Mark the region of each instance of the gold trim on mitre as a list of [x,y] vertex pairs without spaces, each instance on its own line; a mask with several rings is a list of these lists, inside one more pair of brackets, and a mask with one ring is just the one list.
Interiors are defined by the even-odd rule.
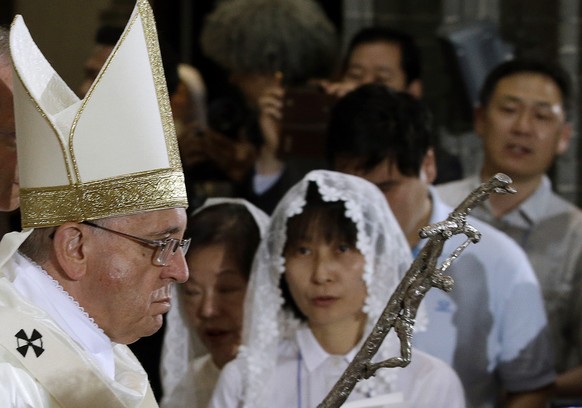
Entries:
[[147,0],[140,0],[137,4],[142,20],[149,55],[159,107],[165,137],[170,161],[172,167],[181,169],[182,167],[179,150],[171,108],[165,75],[159,46],[156,26],[153,13]]
[[31,228],[57,226],[69,221],[79,222],[83,221],[130,214],[146,211],[177,207],[182,207],[187,200],[183,172],[170,169],[165,169],[139,174],[134,174],[117,178],[82,184],[30,189],[21,189],[21,208],[23,228]]
[[[42,58],[41,65],[26,66],[30,47],[37,49],[33,41],[28,48],[21,46],[19,37],[11,37],[18,49],[20,65],[29,76],[21,76],[21,70],[15,65],[19,98],[29,101],[18,105],[21,121],[40,115],[20,138],[28,150],[22,162],[29,162],[27,184],[21,183],[20,195],[22,224],[23,228],[31,228],[57,226],[69,221],[77,222],[163,209],[188,206],[185,184],[153,13],[147,0],[137,0],[134,12],[121,37],[84,99],[79,101],[38,51],[34,58]],[[133,106],[137,109],[117,110],[117,121],[110,121],[112,132],[106,132],[107,113],[118,96],[112,95],[111,105],[102,89],[111,89],[113,79],[123,81],[124,76],[118,72],[132,72],[132,61],[142,68],[142,77],[132,76],[134,83],[139,77],[141,86],[128,86],[128,98],[119,107]],[[40,138],[49,138],[52,133],[57,140],[48,143],[53,149],[49,155],[34,146]],[[53,168],[58,168],[63,176],[56,182],[37,176],[44,171],[49,176]],[[45,161],[44,166],[30,167],[29,153]],[[140,64],[127,53],[138,52]],[[48,74],[52,79],[47,85],[41,82]],[[131,90],[141,88],[137,99]]]

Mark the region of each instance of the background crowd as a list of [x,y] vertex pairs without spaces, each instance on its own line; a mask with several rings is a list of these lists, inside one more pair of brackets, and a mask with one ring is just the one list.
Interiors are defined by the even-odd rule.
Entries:
[[[511,177],[517,194],[497,195],[474,209],[468,222],[482,233],[481,242],[470,246],[447,272],[456,281],[452,292],[428,291],[413,338],[412,363],[406,368],[385,369],[374,379],[361,383],[351,398],[370,399],[398,391],[413,407],[546,407],[564,400],[582,401],[582,210],[557,193],[551,178],[557,158],[568,153],[575,133],[576,97],[571,75],[558,63],[520,54],[499,56],[480,84],[472,125],[483,159],[467,167],[466,159],[446,146],[440,119],[425,96],[433,84],[422,79],[430,60],[410,33],[384,24],[371,24],[356,31],[342,48],[340,26],[333,20],[333,7],[310,0],[223,0],[201,16],[196,41],[205,60],[184,63],[168,30],[159,29],[160,52],[189,204],[185,233],[190,247],[184,258],[190,278],[174,277],[174,302],[159,331],[127,341],[148,375],[156,400],[164,407],[188,407],[281,406],[316,406],[346,367],[379,314],[379,308],[425,243],[417,233],[423,226],[441,221],[478,185],[501,171]],[[0,31],[0,183],[1,232],[18,231],[22,226],[19,219],[13,87],[7,28]],[[83,67],[84,80],[74,88],[79,99],[86,96],[122,40],[128,13],[122,24],[105,17]],[[384,358],[400,354],[394,335],[377,355]],[[441,263],[464,239],[455,236],[444,246]]]

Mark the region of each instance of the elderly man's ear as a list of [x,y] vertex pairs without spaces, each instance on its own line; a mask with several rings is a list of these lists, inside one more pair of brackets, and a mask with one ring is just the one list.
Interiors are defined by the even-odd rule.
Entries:
[[63,277],[70,280],[77,281],[83,278],[87,271],[87,254],[90,244],[86,231],[81,224],[72,222],[68,222],[56,228],[54,235],[53,244],[54,255],[64,275]]

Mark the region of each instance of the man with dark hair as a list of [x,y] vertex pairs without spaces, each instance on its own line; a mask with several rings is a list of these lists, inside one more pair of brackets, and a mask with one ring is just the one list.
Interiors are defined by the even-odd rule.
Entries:
[[556,366],[559,376],[557,382],[557,395],[582,397],[582,305],[580,298],[582,285],[582,211],[553,192],[550,180],[546,174],[558,156],[567,150],[572,132],[570,116],[572,94],[569,76],[561,67],[552,63],[535,60],[517,59],[499,65],[488,75],[481,92],[481,105],[476,109],[474,126],[483,143],[483,164],[479,173],[456,182],[444,185],[439,190],[446,200],[456,201],[483,180],[498,172],[504,172],[513,179],[517,193],[509,196],[495,196],[488,202],[475,208],[474,215],[507,233],[525,250],[537,274],[544,296],[556,353]]
[[552,80],[561,94],[563,108],[567,119],[570,119],[572,106],[572,84],[569,74],[559,65],[542,61],[535,59],[515,59],[499,65],[489,73],[485,80],[479,95],[480,104],[481,108],[488,106],[496,90],[498,83],[503,79],[519,73],[536,73],[544,76]]
[[[422,65],[421,52],[414,38],[406,32],[387,27],[373,26],[362,29],[354,35],[350,43],[344,60],[341,85],[337,85],[337,91],[340,95],[346,90],[368,83],[376,83],[383,84],[397,91],[405,92],[419,99],[423,98]],[[433,144],[439,171],[435,179],[435,184],[458,179],[462,177],[462,167],[460,161],[446,150],[435,140]],[[330,91],[335,92],[332,84]]]
[[[428,330],[415,333],[413,344],[420,349],[444,360],[456,370],[464,386],[469,407],[495,407],[501,397],[505,407],[545,407],[548,389],[555,377],[550,341],[540,288],[525,254],[510,238],[486,224],[469,216],[469,222],[482,233],[481,242],[468,247],[448,270],[455,281],[454,291],[447,293],[435,289],[428,292],[424,301],[428,312]],[[340,99],[332,111],[328,137],[328,156],[334,169],[363,177],[377,185],[383,192],[408,240],[414,255],[425,245],[417,233],[422,226],[444,220],[452,210],[442,202],[431,184],[436,173],[431,116],[422,103],[405,93],[396,93],[383,85],[369,84],[360,87]],[[441,262],[463,241],[463,237],[453,237],[445,244]]]
[[348,47],[343,68],[343,80],[360,85],[367,83],[382,83],[394,89],[407,92],[420,99],[422,95],[421,66],[421,56],[420,51],[412,36],[404,32],[389,28],[376,26],[362,29],[352,39]]

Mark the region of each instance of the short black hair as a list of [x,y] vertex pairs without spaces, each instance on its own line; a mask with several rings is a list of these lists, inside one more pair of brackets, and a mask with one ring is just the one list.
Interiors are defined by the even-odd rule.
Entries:
[[292,247],[303,240],[306,236],[314,231],[322,237],[328,243],[335,242],[339,240],[355,246],[357,239],[357,230],[352,220],[346,217],[346,208],[343,201],[324,201],[319,192],[317,186],[314,182],[310,182],[308,188],[306,196],[306,203],[301,213],[293,216],[287,220],[287,234],[285,244],[285,248]]
[[543,61],[538,59],[524,58],[517,58],[502,63],[494,68],[487,76],[481,89],[480,96],[480,103],[482,107],[486,107],[490,101],[492,95],[499,81],[509,76],[522,73],[533,73],[543,75],[554,81],[561,93],[563,107],[567,118],[570,117],[572,106],[572,85],[570,76],[560,64],[550,61]]
[[356,159],[361,170],[369,171],[386,159],[395,164],[403,175],[415,177],[419,175],[423,160],[429,149],[434,146],[435,134],[432,116],[424,103],[406,93],[394,91],[382,84],[366,84],[357,88],[339,100],[332,109],[328,129],[326,154],[329,161],[335,168],[338,157]]
[[[324,201],[321,196],[315,183],[310,181],[306,195],[306,203],[301,213],[293,216],[287,220],[287,234],[283,256],[289,248],[294,247],[313,231],[324,239],[326,243],[344,242],[351,246],[356,247],[357,237],[357,228],[354,222],[346,216],[346,209],[344,201]],[[280,286],[284,300],[284,307],[301,320],[305,320],[305,317],[298,307],[291,294],[284,273],[280,280]]]
[[196,252],[196,250],[214,244],[223,244],[227,253],[235,263],[244,276],[248,279],[254,256],[260,242],[260,231],[255,219],[244,205],[235,203],[225,203],[207,207],[189,217],[185,234],[185,236],[192,238],[187,258]]
[[343,66],[345,72],[349,60],[355,48],[361,45],[379,42],[384,42],[397,44],[400,48],[401,54],[401,67],[406,77],[406,84],[408,85],[415,80],[420,79],[421,75],[421,53],[414,39],[410,34],[388,27],[373,26],[364,28],[357,32],[352,38],[349,44]]

